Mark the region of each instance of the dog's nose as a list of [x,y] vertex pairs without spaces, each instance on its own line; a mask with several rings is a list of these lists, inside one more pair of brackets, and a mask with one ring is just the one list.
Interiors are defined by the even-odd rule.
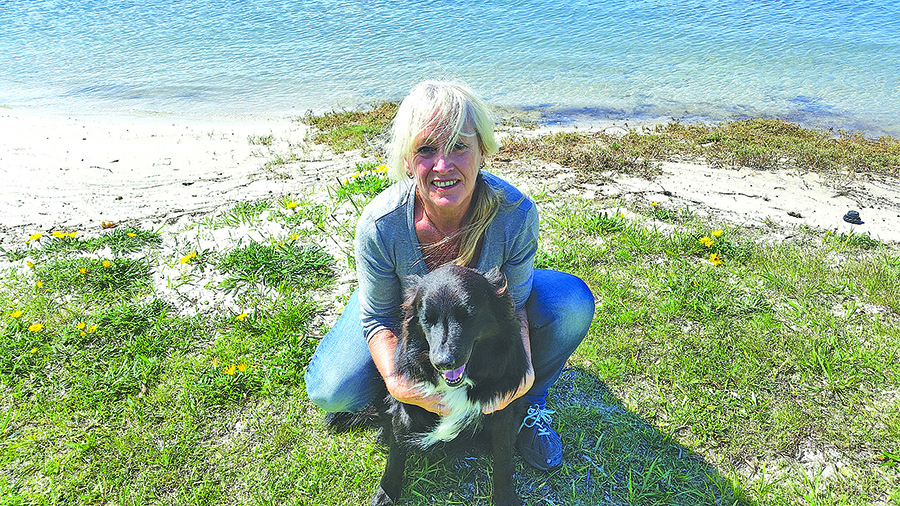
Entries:
[[439,371],[445,371],[452,370],[456,368],[455,361],[454,357],[446,355],[441,357],[432,357],[432,363],[435,369]]

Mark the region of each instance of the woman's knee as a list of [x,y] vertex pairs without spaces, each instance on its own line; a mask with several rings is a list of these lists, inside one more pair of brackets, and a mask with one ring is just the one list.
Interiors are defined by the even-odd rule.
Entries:
[[567,334],[574,334],[581,338],[586,334],[593,319],[595,308],[595,299],[589,288],[583,280],[571,274],[558,271],[535,270],[535,283],[528,309],[529,323],[538,327],[555,327]]

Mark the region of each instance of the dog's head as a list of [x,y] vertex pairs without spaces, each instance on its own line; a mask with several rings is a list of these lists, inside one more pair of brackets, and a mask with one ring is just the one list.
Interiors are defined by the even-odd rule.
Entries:
[[410,287],[404,306],[404,337],[406,347],[427,346],[428,361],[443,381],[449,386],[457,386],[463,383],[467,375],[467,366],[474,348],[481,337],[497,331],[498,323],[495,311],[499,300],[508,305],[512,304],[505,277],[498,269],[494,268],[484,274],[469,268],[452,265],[445,265],[421,278]]

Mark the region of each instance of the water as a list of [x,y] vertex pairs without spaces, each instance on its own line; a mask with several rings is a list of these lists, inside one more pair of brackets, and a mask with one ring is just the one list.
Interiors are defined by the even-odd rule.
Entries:
[[236,3],[205,0],[0,0],[0,106],[71,112],[117,112],[190,115],[283,115],[355,107],[378,100],[400,99],[417,81],[435,76],[465,80],[493,105],[538,111],[546,121],[649,120],[659,118],[716,121],[757,116],[778,117],[814,126],[862,130],[871,135],[900,134],[900,3],[893,0],[855,1],[670,0],[592,1],[505,0],[458,2],[431,0],[337,1],[244,0]]

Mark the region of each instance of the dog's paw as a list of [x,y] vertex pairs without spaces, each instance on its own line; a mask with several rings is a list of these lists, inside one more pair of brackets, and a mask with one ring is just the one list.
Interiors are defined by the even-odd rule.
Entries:
[[371,506],[394,506],[395,503],[393,499],[384,491],[382,487],[379,487],[373,497],[371,501]]

